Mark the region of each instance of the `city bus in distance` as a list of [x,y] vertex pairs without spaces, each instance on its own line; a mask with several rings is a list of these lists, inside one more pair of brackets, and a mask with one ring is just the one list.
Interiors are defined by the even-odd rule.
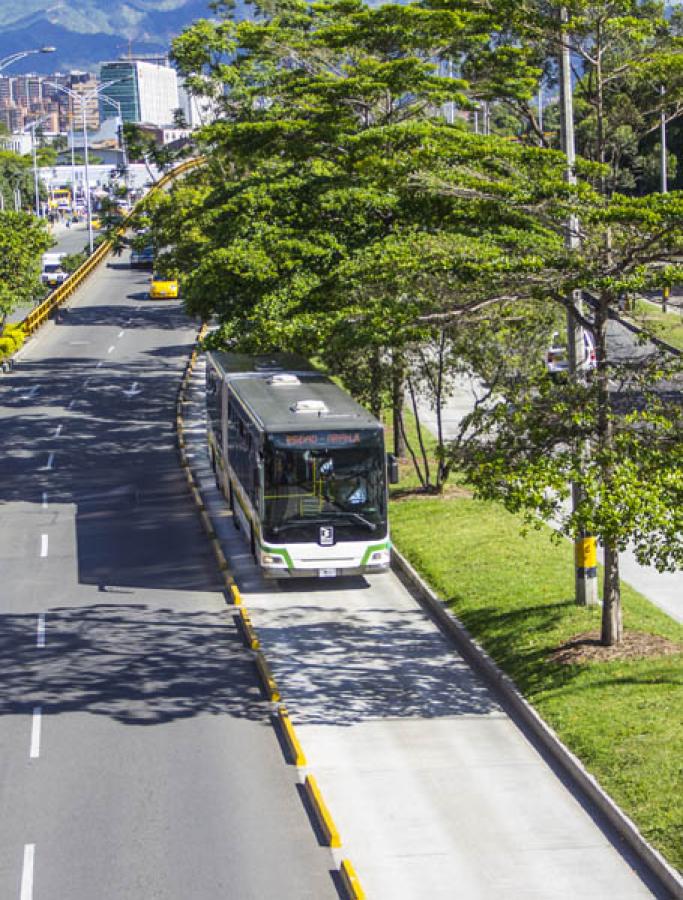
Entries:
[[71,191],[67,188],[57,188],[52,191],[50,206],[57,209],[67,211],[71,209],[72,202]]
[[390,542],[387,515],[387,480],[398,480],[395,459],[385,454],[382,425],[326,376],[296,355],[251,356],[214,350],[207,353],[206,388],[209,451],[217,483],[229,503],[235,526],[243,530],[255,559],[267,578],[328,577],[386,571],[390,562]]

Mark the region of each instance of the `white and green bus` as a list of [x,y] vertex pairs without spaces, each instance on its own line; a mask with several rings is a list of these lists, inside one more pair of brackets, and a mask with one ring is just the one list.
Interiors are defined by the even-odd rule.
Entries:
[[308,576],[327,577],[386,571],[390,562],[390,544],[387,514],[387,473],[395,481],[397,473],[394,458],[385,454],[382,425],[333,382],[300,357],[285,353],[265,357],[213,351],[207,354],[206,390],[209,450],[216,481],[230,505],[235,526],[244,530],[257,563],[267,577],[280,578]]

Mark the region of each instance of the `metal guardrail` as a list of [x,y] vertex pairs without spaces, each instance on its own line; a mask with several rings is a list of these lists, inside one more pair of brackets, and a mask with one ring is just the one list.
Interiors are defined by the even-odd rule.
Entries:
[[[96,248],[92,255],[41,303],[37,306],[19,323],[21,328],[27,336],[31,335],[49,318],[50,314],[68,298],[103,260],[113,247],[110,241],[105,241]],[[155,191],[163,189],[181,175],[204,164],[206,157],[196,157],[185,161],[161,177],[152,187],[146,197],[139,201],[141,203]],[[133,210],[122,224],[119,233],[123,233],[127,229],[127,224],[134,212]]]

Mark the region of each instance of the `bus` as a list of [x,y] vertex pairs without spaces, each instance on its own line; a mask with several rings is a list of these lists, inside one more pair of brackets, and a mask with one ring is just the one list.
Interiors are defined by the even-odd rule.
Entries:
[[71,190],[67,188],[54,188],[51,193],[51,197],[49,205],[52,208],[70,212],[72,204]]
[[304,359],[293,354],[251,356],[230,352],[208,351],[206,374],[207,425],[210,458],[217,484],[229,504],[235,527],[244,531],[254,557],[265,577],[279,579],[295,577],[334,577],[387,571],[390,561],[387,483],[399,480],[395,457],[385,454],[383,426],[332,381]]

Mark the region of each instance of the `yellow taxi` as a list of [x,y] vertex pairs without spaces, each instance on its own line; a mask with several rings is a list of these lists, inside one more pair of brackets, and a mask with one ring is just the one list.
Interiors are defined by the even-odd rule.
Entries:
[[169,278],[158,274],[153,274],[149,291],[149,299],[176,299],[179,295],[179,287],[177,279],[173,278]]

